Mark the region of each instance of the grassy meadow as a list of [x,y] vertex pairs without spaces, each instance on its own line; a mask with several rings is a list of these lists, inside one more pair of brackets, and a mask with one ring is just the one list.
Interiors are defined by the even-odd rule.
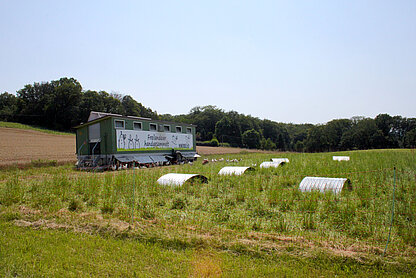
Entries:
[[[302,154],[298,153],[244,153],[229,155],[211,155],[208,159],[238,159],[239,163],[213,162],[203,166],[200,159],[193,164],[111,172],[78,172],[70,165],[21,169],[11,167],[0,171],[0,276],[103,276],[192,276],[196,277],[275,276],[367,275],[416,276],[416,154],[414,150],[372,150],[335,153]],[[340,194],[311,192],[303,193],[298,190],[299,183],[306,176],[337,177],[351,180],[352,191],[345,190]],[[202,174],[208,178],[208,183],[186,184],[180,187],[162,186],[156,182],[159,177],[170,172]],[[217,174],[223,166],[255,166],[256,171],[240,176],[221,176]],[[260,163],[277,157],[288,157],[290,162],[278,168],[259,169]],[[394,184],[395,188],[394,218],[387,253],[383,256],[389,234]],[[332,161],[334,155],[350,155],[351,160],[347,162]]]
[[56,131],[40,127],[33,126],[31,125],[27,125],[19,123],[13,122],[8,122],[0,121],[0,127],[9,128],[15,128],[28,130],[32,130],[50,134],[59,135],[74,135],[74,133],[64,132]]

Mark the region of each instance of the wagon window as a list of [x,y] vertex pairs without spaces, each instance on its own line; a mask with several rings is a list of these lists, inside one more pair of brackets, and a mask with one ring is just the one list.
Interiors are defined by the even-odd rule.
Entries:
[[142,130],[142,123],[140,122],[133,122],[133,129],[136,130]]
[[186,129],[187,133],[192,133],[192,128],[189,127]]
[[89,142],[99,142],[100,140],[100,123],[96,123],[88,126],[88,132]]
[[156,131],[157,129],[157,125],[156,124],[152,124],[151,122],[150,126],[149,130],[150,128],[150,131]]
[[164,131],[166,132],[170,132],[170,126],[168,125],[164,125]]
[[115,128],[121,128],[119,129],[124,128],[124,121],[122,120],[115,120]]
[[182,127],[180,126],[176,126],[176,132],[178,133],[182,133]]

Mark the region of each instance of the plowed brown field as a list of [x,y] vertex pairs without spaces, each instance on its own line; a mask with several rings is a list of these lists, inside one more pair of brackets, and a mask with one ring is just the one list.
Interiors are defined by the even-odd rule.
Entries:
[[[33,160],[55,160],[59,162],[76,162],[76,151],[75,136],[71,135],[58,135],[50,134],[38,131],[12,128],[6,128],[0,127],[0,165],[21,164],[29,163]],[[229,154],[238,153],[242,151],[257,152],[254,150],[248,150],[236,148],[220,147],[213,147],[197,146],[197,151],[200,155],[219,154]]]
[[75,136],[71,135],[57,135],[45,133],[37,131],[11,128],[0,128],[0,165],[15,164],[22,164],[29,163],[33,160],[55,160],[59,162],[76,161],[76,157]]

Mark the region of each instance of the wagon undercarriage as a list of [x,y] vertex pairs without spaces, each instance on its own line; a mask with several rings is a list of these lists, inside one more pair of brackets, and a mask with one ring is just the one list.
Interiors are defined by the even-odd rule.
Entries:
[[169,154],[146,154],[142,155],[132,154],[124,154],[102,155],[94,155],[78,156],[77,168],[80,170],[115,170],[135,167],[144,168],[150,168],[159,166],[163,166],[186,163],[194,161],[196,158],[194,157],[196,153],[182,153],[178,151]]

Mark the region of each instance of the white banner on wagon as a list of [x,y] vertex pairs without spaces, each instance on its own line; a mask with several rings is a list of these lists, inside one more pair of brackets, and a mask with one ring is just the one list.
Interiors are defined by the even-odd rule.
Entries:
[[186,150],[193,150],[193,138],[192,134],[173,133],[169,133],[150,131],[124,130],[117,130],[116,133],[117,147],[117,151],[129,151],[148,150],[152,149],[159,150],[165,149]]

